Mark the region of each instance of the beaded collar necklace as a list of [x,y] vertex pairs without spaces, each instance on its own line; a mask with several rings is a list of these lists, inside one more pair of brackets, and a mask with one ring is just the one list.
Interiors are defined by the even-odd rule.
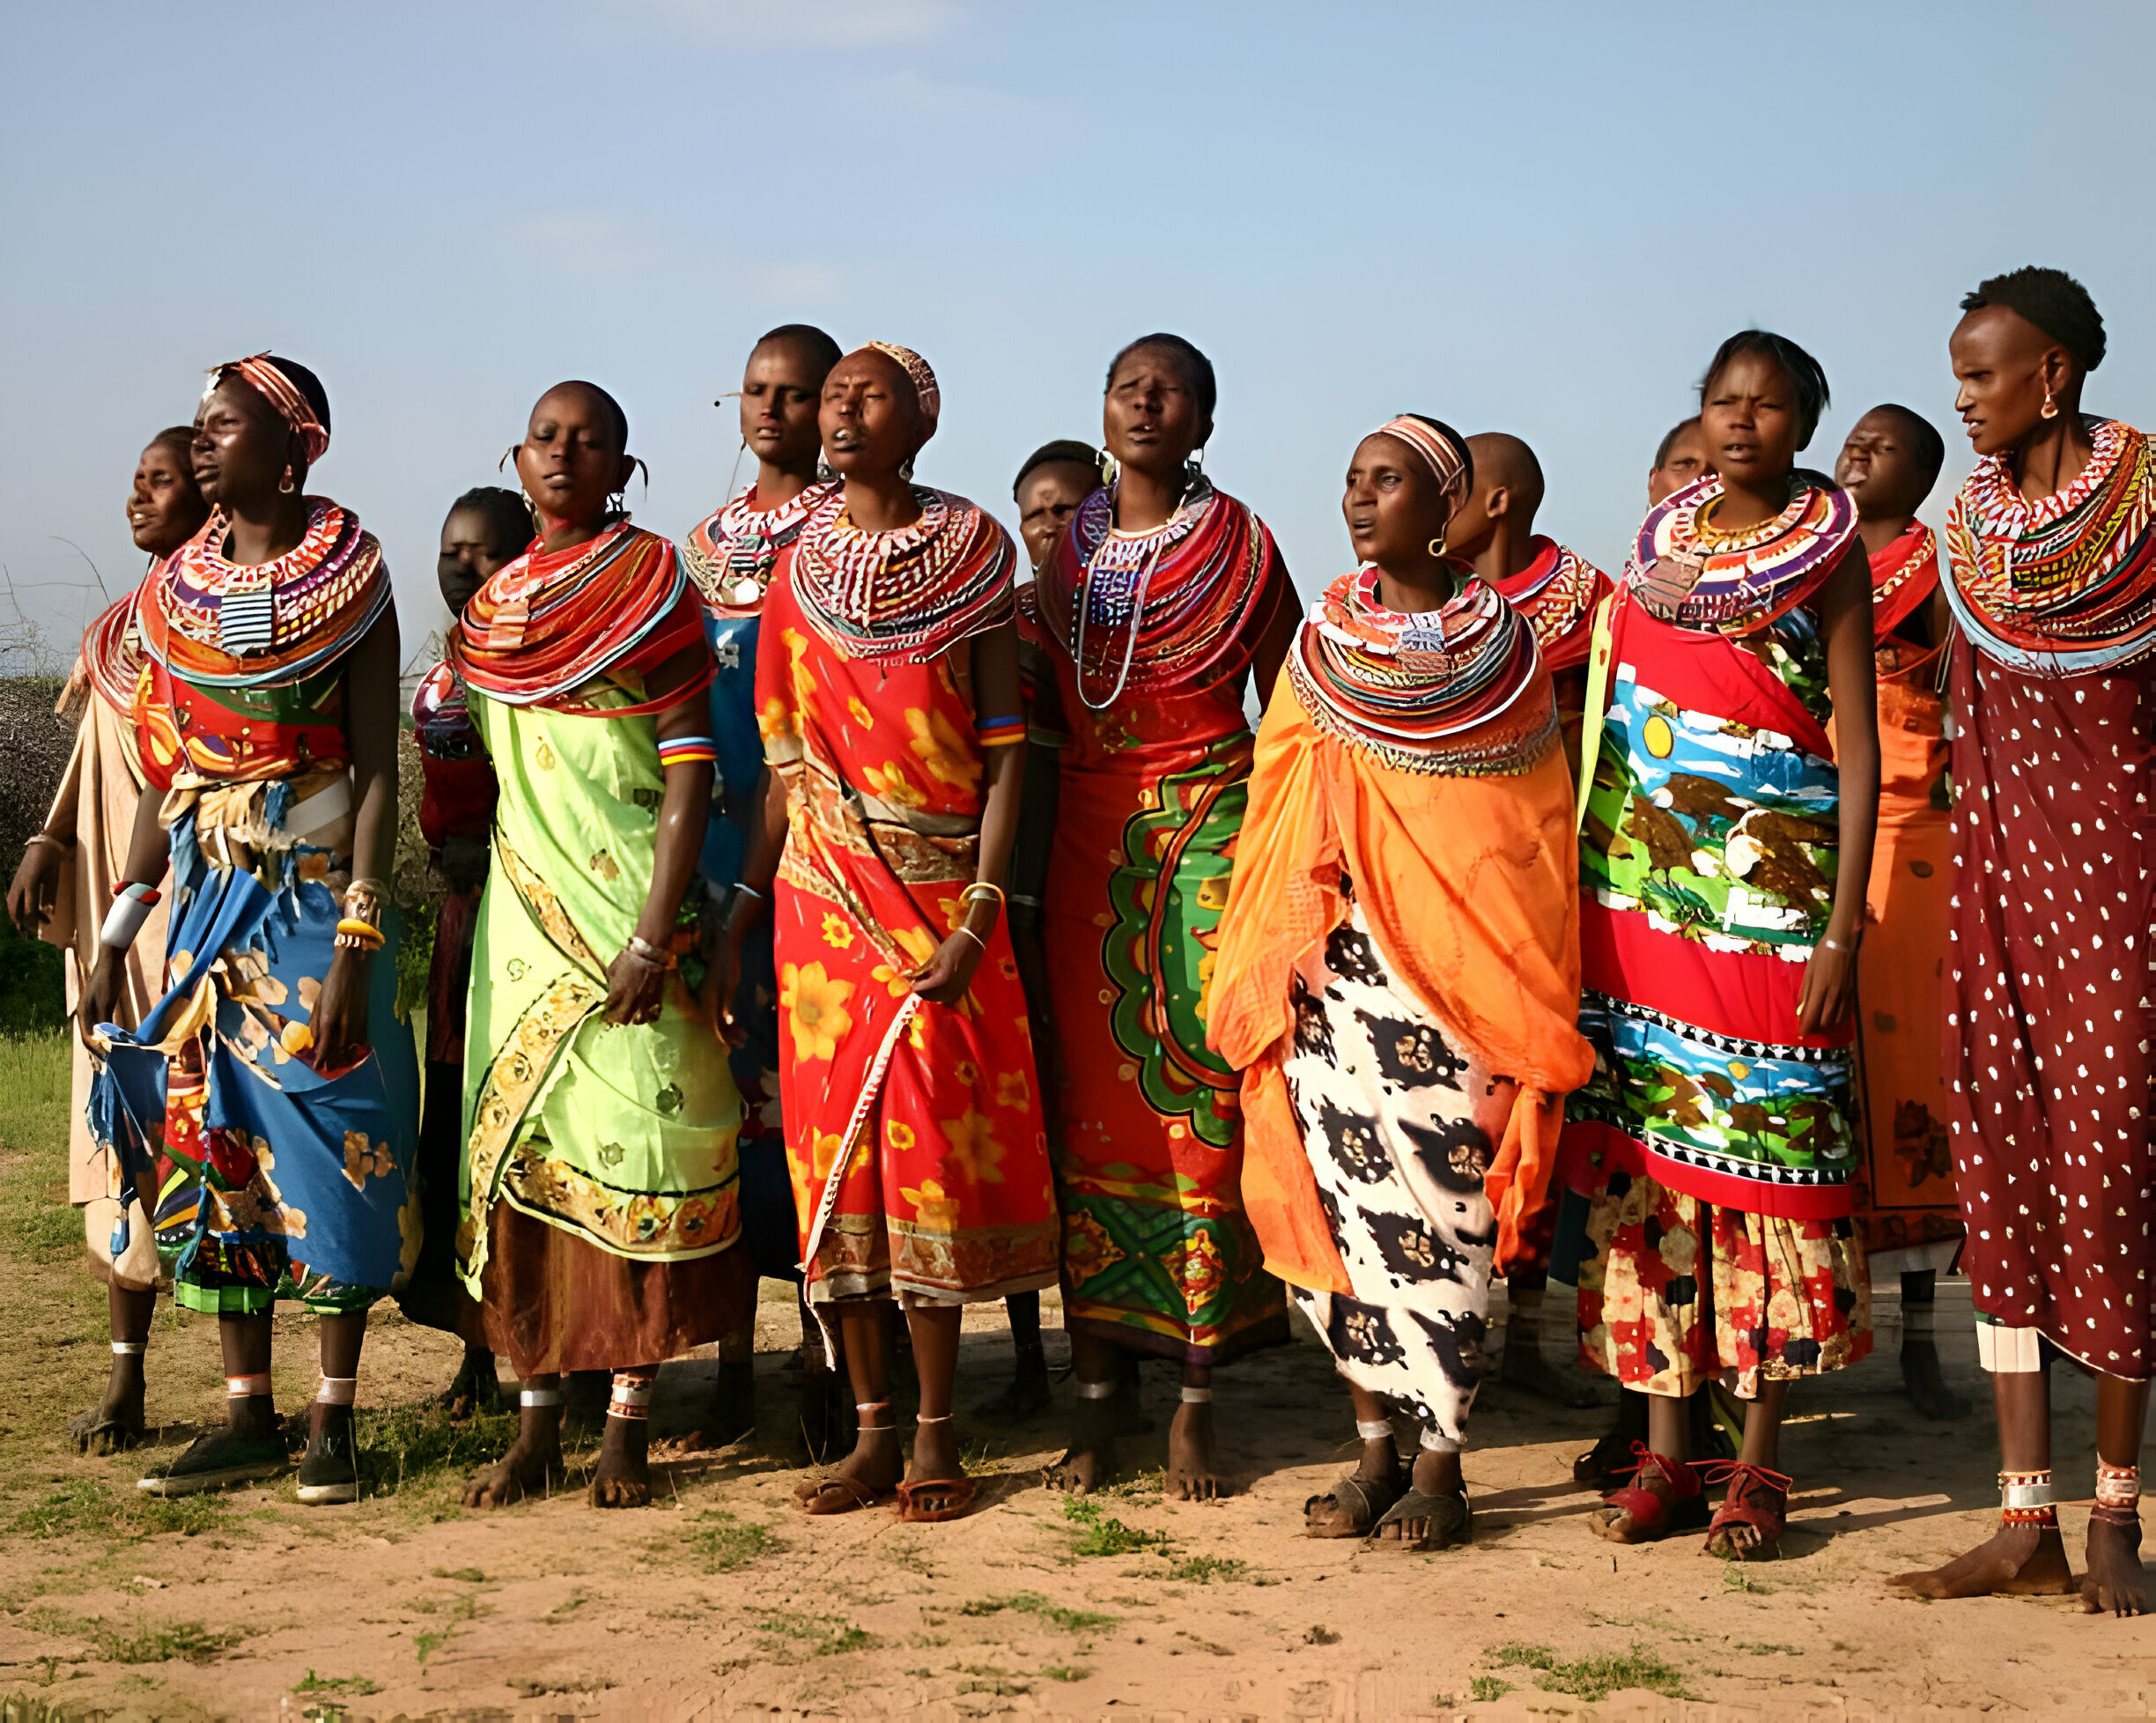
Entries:
[[919,485],[912,488],[922,514],[911,525],[882,532],[860,529],[847,516],[843,485],[833,486],[811,506],[794,541],[794,589],[805,615],[830,643],[854,657],[923,662],[1005,619],[1014,609],[1015,548],[1000,526],[969,499]]
[[682,545],[682,559],[706,608],[721,616],[755,615],[759,610],[779,551],[794,542],[812,511],[835,486],[831,481],[813,482],[788,500],[767,510],[755,507],[756,484],[751,483],[691,531]]

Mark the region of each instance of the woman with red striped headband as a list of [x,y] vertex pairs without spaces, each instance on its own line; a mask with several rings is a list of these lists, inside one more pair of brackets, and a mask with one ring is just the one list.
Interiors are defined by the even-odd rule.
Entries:
[[[417,1261],[418,1209],[410,1184],[418,1075],[410,1031],[395,1018],[397,925],[384,887],[395,840],[399,647],[389,578],[378,544],[349,511],[304,487],[329,444],[329,401],[312,371],[263,353],[218,367],[202,403],[191,452],[195,475],[215,514],[203,529],[152,570],[137,604],[147,669],[134,709],[146,780],[126,868],[83,999],[83,1028],[107,1057],[92,1096],[92,1127],[121,1159],[123,1200],[170,1187],[173,1165],[198,1178],[201,1191],[174,1270],[175,1304],[218,1316],[226,1377],[227,1421],[141,1483],[149,1494],[174,1497],[277,1474],[287,1461],[269,1379],[274,1305],[295,1298],[321,1316],[321,1372],[297,1492],[309,1505],[357,1499],[353,1399],[368,1310]],[[130,1034],[110,1023],[126,956],[170,868],[173,907],[166,996]]]

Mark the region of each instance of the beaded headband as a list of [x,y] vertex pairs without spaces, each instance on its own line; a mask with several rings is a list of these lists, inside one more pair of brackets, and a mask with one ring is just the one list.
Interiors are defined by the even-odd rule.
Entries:
[[1449,495],[1465,482],[1468,470],[1468,455],[1456,440],[1412,415],[1400,415],[1382,425],[1375,434],[1385,434],[1405,443],[1423,459],[1439,482],[1441,495]]
[[235,373],[262,395],[302,439],[308,465],[317,462],[329,444],[329,433],[318,418],[305,395],[281,369],[269,353],[265,352],[217,366],[210,370],[204,392],[205,397],[228,375]]
[[919,406],[933,435],[940,412],[940,393],[935,374],[926,360],[917,352],[902,345],[878,340],[867,343],[860,351],[875,351],[894,360],[904,372],[915,388]]

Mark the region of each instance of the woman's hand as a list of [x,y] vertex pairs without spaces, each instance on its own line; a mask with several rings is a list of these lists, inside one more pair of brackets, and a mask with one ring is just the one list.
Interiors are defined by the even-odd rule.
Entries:
[[951,1005],[964,996],[986,950],[978,938],[963,930],[950,935],[912,979],[914,992],[927,1002]]
[[1856,972],[1857,935],[1835,931],[1830,924],[1829,932],[1818,942],[1806,965],[1798,1010],[1798,1034],[1810,1036],[1837,1025],[1853,1005]]
[[336,1075],[358,1063],[368,1050],[368,1003],[371,954],[355,947],[337,946],[307,1024],[313,1034],[313,1066],[321,1075]]
[[114,1021],[125,985],[124,952],[100,943],[94,947],[97,954],[78,995],[78,1020],[79,1033],[85,1046],[94,1046],[94,1033],[100,1024]]
[[53,886],[66,853],[57,843],[33,839],[26,848],[6,895],[6,912],[16,928],[25,937],[33,937],[47,918],[46,913],[54,898]]
[[717,1033],[729,1046],[740,1046],[747,1040],[747,1027],[739,1016],[737,999],[742,964],[741,934],[729,927],[720,937],[709,962],[699,1001],[702,1011]]
[[625,946],[608,969],[609,991],[602,1020],[611,1027],[651,1024],[659,1017],[669,970],[666,965],[641,955],[633,946]]

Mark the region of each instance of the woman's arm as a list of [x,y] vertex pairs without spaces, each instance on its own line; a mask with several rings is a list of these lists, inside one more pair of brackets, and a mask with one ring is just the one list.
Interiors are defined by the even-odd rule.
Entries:
[[[355,808],[352,859],[352,879],[378,882],[386,898],[396,836],[398,772],[397,739],[401,652],[396,618],[393,609],[382,616],[351,652],[345,678],[346,725]],[[316,1069],[335,1072],[352,1063],[370,1044],[368,1009],[373,950],[368,947],[338,944],[310,1018]]]
[[[949,936],[912,979],[914,991],[928,1002],[949,1005],[964,996],[986,950],[986,940],[1002,912],[1000,893],[1016,832],[1019,795],[1024,773],[1025,747],[1022,743],[985,750],[985,795],[975,880],[996,889],[973,897],[960,929]],[[972,676],[977,719],[981,721],[1023,714],[1015,628],[1007,624],[974,637],[971,645]]]
[[[677,915],[696,869],[707,827],[715,766],[708,760],[672,763],[665,767],[663,796],[658,815],[653,875],[640,916],[629,941],[609,966],[605,1023],[617,1025],[654,1022],[659,1015],[668,977],[677,963],[671,948]],[[695,692],[661,711],[655,722],[659,742],[706,735],[710,726],[710,704],[701,686]],[[676,655],[651,680],[654,699],[687,684],[706,647],[700,640],[695,648]]]
[[1853,545],[1820,590],[1820,611],[1835,729],[1839,786],[1839,846],[1834,900],[1827,928],[1807,965],[1798,1004],[1798,1032],[1810,1035],[1839,1023],[1853,1002],[1857,948],[1863,927],[1875,833],[1880,776],[1871,589],[1868,566],[1860,545]]
[[741,1045],[748,1027],[738,1019],[735,1009],[742,961],[742,943],[749,929],[769,910],[772,886],[786,840],[786,794],[783,781],[767,765],[760,775],[740,879],[726,900],[726,917],[716,953],[706,976],[702,1002],[705,1012],[730,1045]]
[[[160,819],[164,792],[147,784],[138,797],[124,870],[125,882],[154,888],[162,881],[169,866],[169,835]],[[113,1021],[125,985],[124,962],[129,946],[106,944],[100,936],[78,1001],[78,1026],[84,1040],[89,1045],[98,1024]],[[95,907],[85,906],[83,913],[95,914]]]

